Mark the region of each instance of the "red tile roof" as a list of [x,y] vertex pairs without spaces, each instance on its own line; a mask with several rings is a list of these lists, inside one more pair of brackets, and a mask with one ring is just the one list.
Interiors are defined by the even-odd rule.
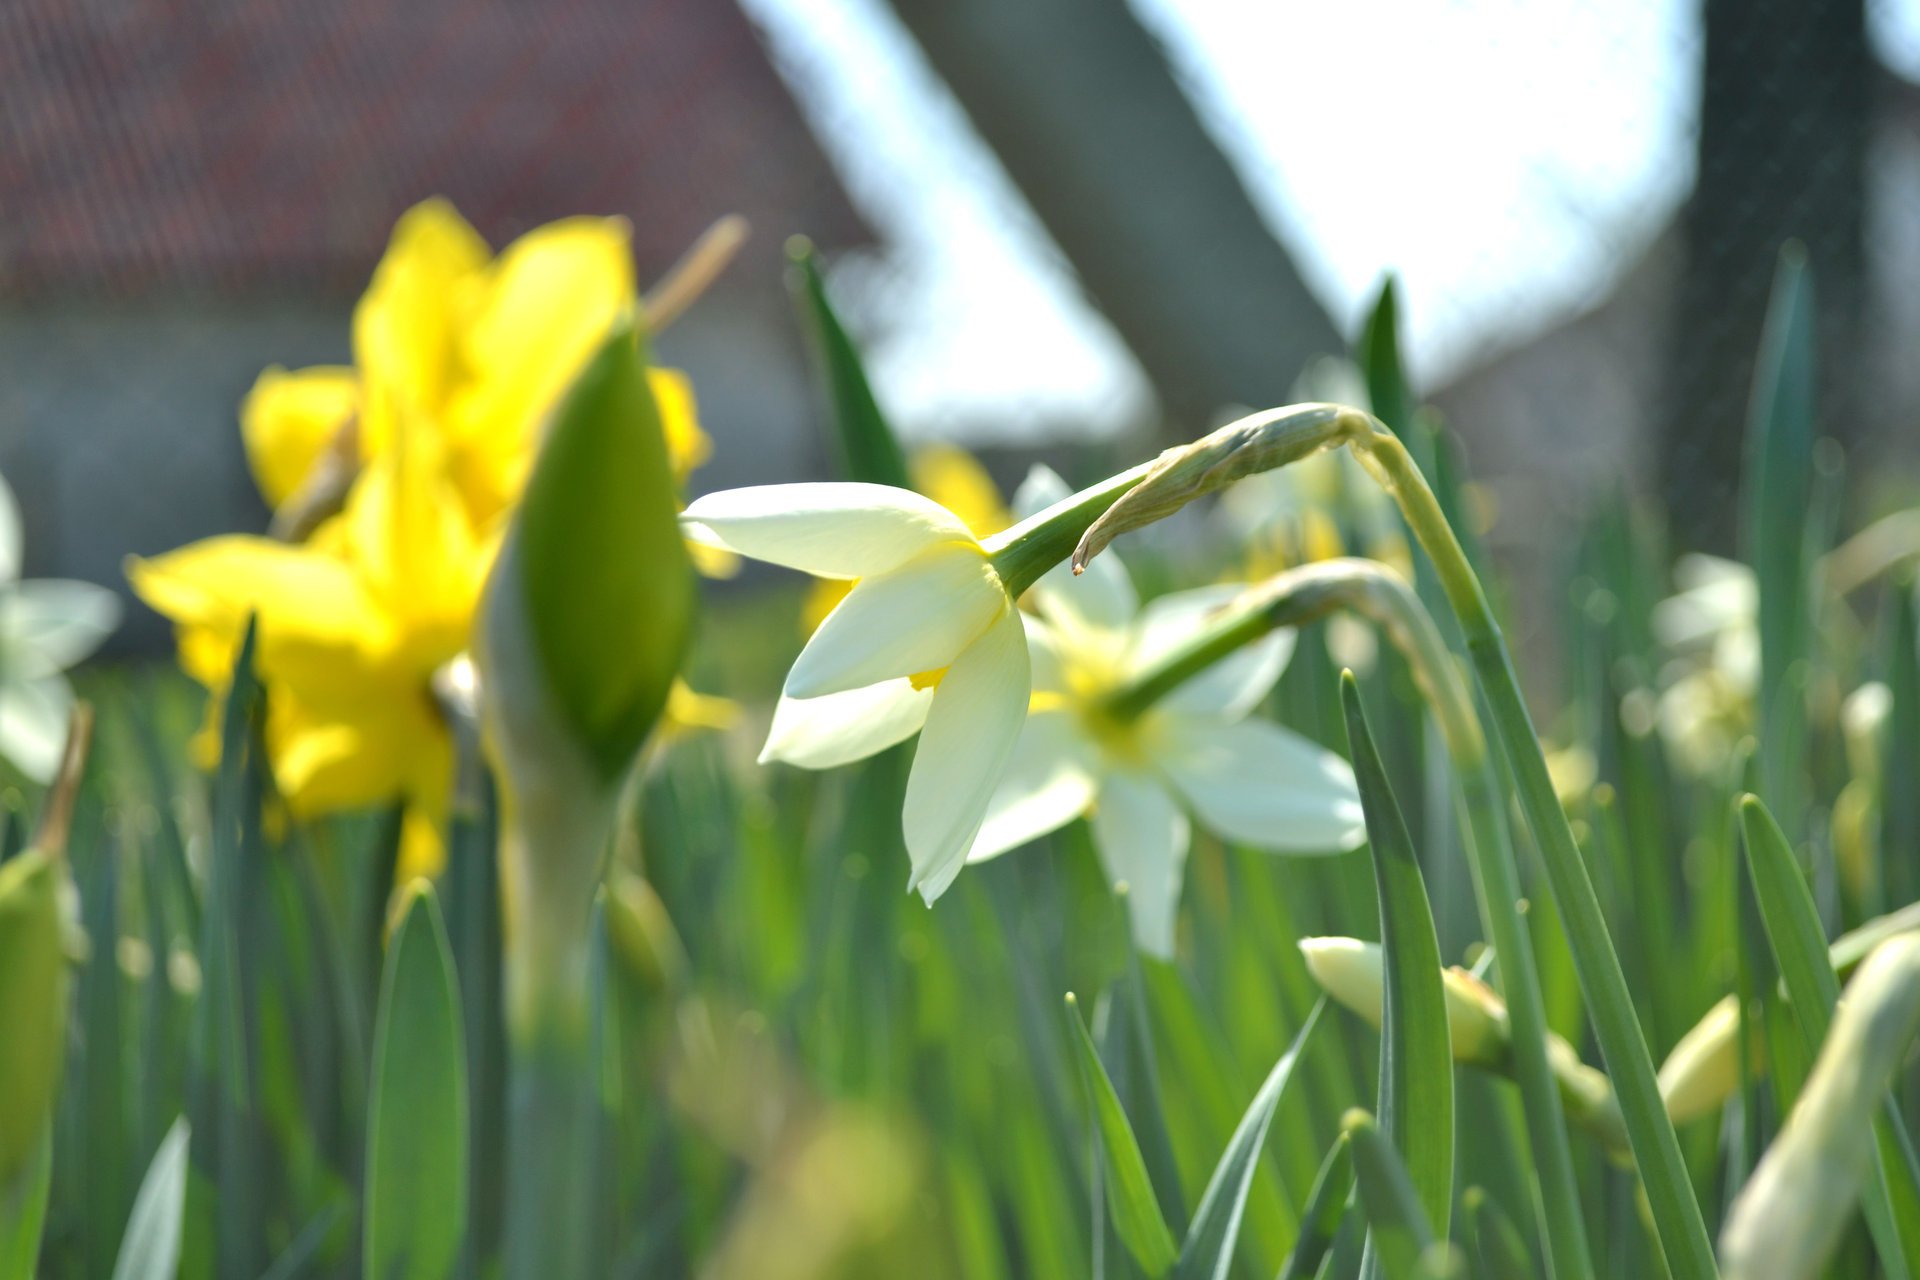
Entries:
[[181,287],[227,292],[288,288],[357,291],[402,209],[430,194],[448,195],[495,245],[544,220],[572,213],[624,214],[633,220],[642,279],[656,275],[717,215],[741,211],[755,224],[755,253],[773,255],[786,233],[803,230],[830,247],[870,239],[742,13],[727,0],[9,0],[0,6],[0,292],[118,292]]

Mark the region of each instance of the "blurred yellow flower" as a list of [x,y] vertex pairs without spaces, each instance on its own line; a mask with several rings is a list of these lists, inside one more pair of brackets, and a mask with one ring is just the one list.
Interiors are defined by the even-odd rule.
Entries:
[[232,659],[249,614],[258,616],[257,668],[269,691],[267,737],[275,783],[296,816],[404,801],[403,870],[416,875],[437,869],[453,764],[452,736],[431,689],[433,674],[466,648],[470,626],[496,545],[473,529],[429,433],[411,433],[381,454],[355,484],[342,517],[320,537],[300,547],[248,534],[214,537],[127,567],[135,592],[179,627],[182,667],[217,695],[224,694]]
[[[486,529],[519,499],[548,413],[615,322],[638,305],[628,225],[623,219],[576,217],[537,227],[494,256],[477,233],[445,200],[431,199],[404,214],[353,318],[354,366],[264,370],[241,407],[242,432],[253,474],[265,499],[277,509],[290,502],[334,450],[349,466],[369,464],[387,448],[400,415],[436,437],[449,475],[473,528]],[[688,379],[677,371],[656,367],[648,372],[679,484],[711,454]],[[710,560],[703,568],[725,570],[725,562]]]

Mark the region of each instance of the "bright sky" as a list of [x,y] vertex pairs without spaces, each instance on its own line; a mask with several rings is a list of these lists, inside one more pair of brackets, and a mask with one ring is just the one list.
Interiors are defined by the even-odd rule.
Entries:
[[[1200,113],[1241,173],[1254,200],[1337,322],[1352,326],[1384,271],[1398,272],[1406,295],[1409,359],[1417,379],[1431,380],[1605,294],[1612,276],[1665,221],[1690,186],[1697,33],[1693,0],[1586,0],[1574,5],[1502,0],[1247,3],[1243,0],[1132,0],[1143,21],[1161,38]],[[846,264],[834,283],[864,333],[877,394],[913,434],[1026,434],[1037,424],[1115,430],[1149,413],[1149,392],[1122,344],[1079,294],[1071,272],[883,0],[745,0],[853,195],[889,247],[880,261]],[[1875,0],[1870,10],[1878,51],[1901,72],[1920,77],[1920,0]],[[1393,175],[1383,189],[1356,200],[1355,172]]]

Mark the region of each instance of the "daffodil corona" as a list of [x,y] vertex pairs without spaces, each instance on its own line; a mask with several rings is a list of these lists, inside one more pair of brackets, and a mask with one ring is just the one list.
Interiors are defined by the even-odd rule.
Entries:
[[[1169,957],[1190,832],[1188,812],[1228,839],[1278,853],[1336,853],[1355,848],[1365,836],[1363,818],[1351,769],[1338,755],[1267,721],[1250,717],[1284,669],[1293,644],[1291,631],[1273,631],[1213,665],[1135,717],[1117,713],[1110,701],[1129,682],[1195,638],[1240,589],[1215,586],[1163,596],[1143,607],[1118,557],[1109,553],[1076,578],[1063,565],[1041,579],[1029,596],[1036,611],[1024,619],[1034,674],[1030,708],[1019,742],[967,859],[975,863],[994,857],[1087,815],[1106,871],[1113,882],[1126,884],[1135,942],[1150,954]],[[1038,470],[1020,495],[1023,510],[1047,505],[1066,492],[1056,476]]]

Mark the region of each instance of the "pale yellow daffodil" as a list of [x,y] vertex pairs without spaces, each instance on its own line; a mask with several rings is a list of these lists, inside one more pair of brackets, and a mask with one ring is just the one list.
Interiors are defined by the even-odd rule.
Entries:
[[147,604],[176,622],[184,667],[216,694],[224,691],[238,641],[250,615],[257,616],[256,668],[268,691],[267,741],[275,783],[296,817],[404,801],[403,864],[410,874],[436,869],[453,770],[453,738],[430,687],[435,672],[465,650],[484,578],[497,548],[470,524],[431,437],[424,433],[391,446],[362,474],[330,535],[300,546],[248,535],[217,536],[127,567],[134,589]]
[[912,869],[910,885],[932,902],[961,870],[1025,717],[1029,686],[1028,653],[1020,615],[980,541],[957,514],[912,491],[871,483],[777,485],[724,491],[697,499],[682,516],[689,537],[748,557],[855,584],[814,633],[790,669],[762,759],[826,769],[863,758],[921,733],[904,800],[903,831]]

